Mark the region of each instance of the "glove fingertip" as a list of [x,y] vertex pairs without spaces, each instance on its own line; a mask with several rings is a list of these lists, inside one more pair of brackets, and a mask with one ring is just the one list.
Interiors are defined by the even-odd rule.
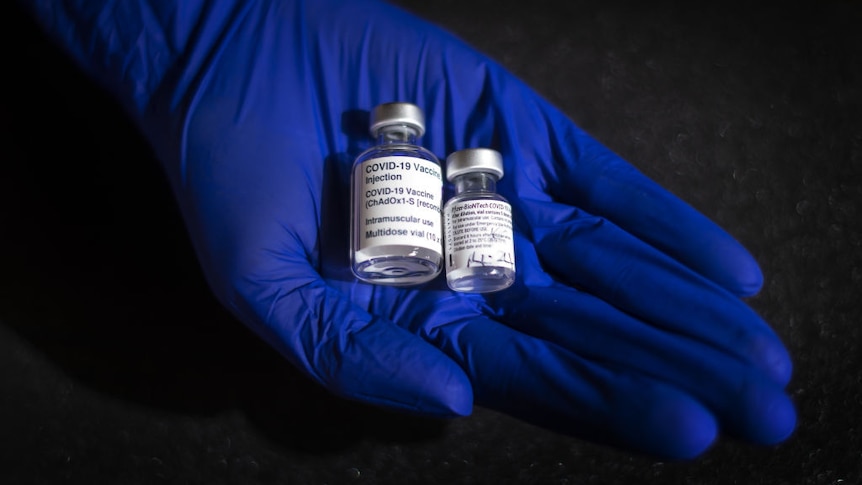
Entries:
[[790,400],[786,397],[783,399],[776,400],[771,406],[768,412],[770,417],[767,421],[770,425],[767,433],[764,433],[762,443],[769,445],[774,445],[782,442],[788,439],[793,433],[797,424],[797,414],[794,406]]
[[[460,368],[451,369],[449,365],[437,365],[429,362],[429,367],[424,370],[425,376],[424,381],[418,380],[412,375],[381,375],[381,380],[377,383],[371,383],[371,387],[384,392],[376,392],[372,394],[360,393],[361,400],[412,414],[443,418],[467,416],[472,413],[473,403],[472,386]],[[385,392],[388,386],[393,392]]]
[[657,451],[673,459],[687,460],[695,458],[703,453],[711,447],[718,437],[718,424],[716,418],[703,406],[692,399],[677,395],[677,398],[665,401],[654,408],[650,418],[657,430],[653,436],[659,442],[650,444],[649,449]]
[[773,382],[782,387],[787,386],[792,378],[793,370],[793,364],[790,355],[786,349],[776,337],[772,335],[761,335],[753,341],[750,347],[753,359]]
[[776,388],[767,384],[755,382],[748,385],[745,393],[746,399],[747,412],[739,415],[740,422],[735,424],[740,428],[737,432],[747,439],[755,443],[765,445],[775,445],[785,440],[791,436],[796,427],[797,421],[797,414],[794,405],[788,396]]
[[675,259],[704,276],[738,297],[747,297],[754,296],[762,289],[764,278],[761,268],[750,252],[735,239],[720,227],[696,214],[690,218],[697,221],[686,225],[679,223],[681,227],[687,228],[687,234],[676,234],[670,241],[648,240],[656,247],[670,255]]
[[332,377],[328,387],[346,397],[413,414],[440,417],[453,417],[470,415],[473,405],[473,392],[471,383],[465,372],[442,352],[418,337],[397,326],[378,321],[370,324],[362,330],[352,333],[346,345],[330,355],[339,355],[338,362],[328,370]]
[[429,372],[429,381],[435,383],[419,395],[425,395],[419,402],[418,411],[423,414],[445,417],[469,416],[472,412],[473,406],[473,395],[472,386],[467,376],[457,365],[448,363],[436,372]]
[[733,267],[733,273],[729,277],[727,282],[723,284],[728,290],[740,297],[750,297],[759,293],[763,286],[764,282],[764,276],[759,266],[753,258],[746,254],[745,258],[737,258]]

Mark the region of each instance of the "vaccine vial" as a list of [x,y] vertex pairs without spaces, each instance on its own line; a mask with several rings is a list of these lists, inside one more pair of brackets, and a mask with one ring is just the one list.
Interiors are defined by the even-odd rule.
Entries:
[[506,199],[496,193],[496,183],[504,174],[502,158],[499,152],[489,149],[480,148],[457,151],[446,158],[446,177],[455,185],[455,195],[444,205],[444,218],[446,273],[447,284],[452,290],[461,292],[484,293],[502,290],[512,285],[515,279],[514,243],[511,206]]
[[359,155],[353,165],[351,188],[351,262],[353,274],[361,280],[375,284],[405,286],[421,284],[434,278],[441,272],[443,261],[442,234],[442,170],[439,160],[429,151],[417,144],[417,138],[424,134],[424,115],[419,107],[409,103],[398,102],[378,105],[371,114],[370,132],[377,140],[377,145]]

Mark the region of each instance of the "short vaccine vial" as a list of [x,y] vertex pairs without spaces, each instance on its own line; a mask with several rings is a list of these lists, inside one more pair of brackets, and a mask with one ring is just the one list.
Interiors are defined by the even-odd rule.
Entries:
[[499,152],[489,149],[479,148],[462,150],[451,154],[446,161],[446,176],[455,185],[455,195],[444,205],[444,219],[446,270],[447,285],[453,290],[461,292],[484,293],[502,290],[512,285],[515,279],[514,243],[511,206],[506,199],[496,193],[496,183],[504,174],[502,158]]
[[441,272],[443,263],[442,236],[442,170],[439,160],[429,151],[417,144],[417,138],[424,134],[424,114],[415,104],[398,102],[378,105],[371,114],[370,132],[377,140],[377,145],[359,155],[353,165],[351,188],[351,264],[353,273],[361,280],[376,284],[406,286],[420,284],[431,280]]

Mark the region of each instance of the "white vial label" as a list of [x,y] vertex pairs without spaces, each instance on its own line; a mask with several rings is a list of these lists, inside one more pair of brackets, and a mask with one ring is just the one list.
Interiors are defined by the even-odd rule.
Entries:
[[359,250],[355,256],[358,263],[370,258],[360,252],[379,246],[400,245],[419,247],[442,253],[441,203],[442,199],[442,177],[439,165],[421,158],[401,156],[394,156],[370,159],[363,162],[354,171],[355,198],[359,208],[357,226],[359,233]]
[[515,269],[514,258],[514,249],[511,204],[497,200],[473,199],[452,203],[446,208],[444,216],[446,233],[446,267],[449,272],[478,267],[499,267]]

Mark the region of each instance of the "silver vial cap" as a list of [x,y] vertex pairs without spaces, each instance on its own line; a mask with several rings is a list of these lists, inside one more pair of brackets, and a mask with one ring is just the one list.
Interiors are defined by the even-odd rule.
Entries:
[[376,136],[379,129],[386,126],[395,125],[407,125],[412,127],[417,130],[417,136],[423,136],[425,129],[425,124],[424,115],[421,108],[411,103],[401,102],[392,102],[378,105],[374,109],[371,114],[370,127],[370,132],[372,136]]
[[504,172],[501,154],[495,150],[486,148],[471,148],[457,151],[449,155],[446,160],[446,172],[448,181],[453,181],[455,177],[467,173],[483,172],[493,175],[498,180],[503,177]]

